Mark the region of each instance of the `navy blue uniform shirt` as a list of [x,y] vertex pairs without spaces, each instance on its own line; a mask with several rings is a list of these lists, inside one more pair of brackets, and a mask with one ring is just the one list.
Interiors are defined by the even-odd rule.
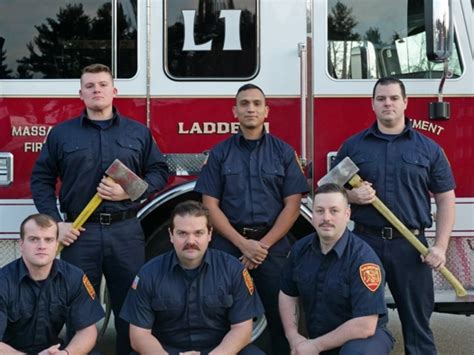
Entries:
[[[62,183],[59,196],[61,211],[73,214],[79,214],[96,192],[97,187],[110,164],[117,158],[136,174],[144,179],[150,185],[143,197],[164,187],[168,177],[168,168],[163,156],[155,144],[150,132],[145,126],[138,122],[120,115],[114,108],[114,115],[109,126],[103,128],[92,120],[88,119],[86,111],[80,116],[66,121],[54,127],[50,132],[33,169],[31,180],[31,188],[36,207],[39,212],[50,215],[58,221],[63,221],[57,210],[55,191],[58,176]],[[128,200],[117,202],[105,201],[98,207],[98,212],[112,213],[136,208],[139,203]]]
[[378,326],[386,325],[388,318],[384,295],[385,276],[381,262],[375,253],[367,244],[354,234],[346,229],[342,237],[326,255],[321,252],[319,238],[316,233],[312,233],[295,243],[281,277],[281,290],[290,297],[298,297],[302,300],[308,332],[311,339],[328,333],[352,318],[379,314]]
[[180,266],[174,250],[153,259],[143,266],[132,285],[121,311],[121,318],[141,328],[152,329],[152,333],[161,343],[180,349],[191,349],[196,350],[214,347],[220,343],[232,325],[263,315],[263,307],[249,275],[246,283],[244,275],[248,273],[237,259],[221,251],[208,249],[200,266],[193,277]]
[[256,146],[253,150],[240,132],[214,146],[196,184],[195,191],[219,199],[221,209],[232,225],[244,226],[257,225],[271,227],[283,208],[283,198],[296,194],[303,194],[308,192],[308,185],[297,161],[294,149],[282,140],[266,133],[258,141]]
[[65,323],[68,321],[76,331],[94,324],[104,317],[104,312],[96,296],[87,290],[84,272],[76,267],[60,260],[54,260],[50,274],[46,280],[38,282],[31,279],[22,258],[7,264],[0,272],[0,339],[17,350],[28,353],[36,353],[46,349],[51,346],[62,342],[58,336]]
[[[402,133],[393,139],[380,133],[376,123],[369,128],[351,137],[342,145],[332,166],[336,165],[348,155],[360,170],[359,174],[363,180],[371,182],[378,196],[397,217],[410,229],[424,229],[432,226],[430,193],[440,193],[452,190],[456,187],[451,169],[444,152],[436,142],[413,129],[411,122],[406,119],[406,126]],[[353,204],[351,219],[358,223],[375,228],[381,228],[389,225],[385,218],[377,212],[373,206]]]

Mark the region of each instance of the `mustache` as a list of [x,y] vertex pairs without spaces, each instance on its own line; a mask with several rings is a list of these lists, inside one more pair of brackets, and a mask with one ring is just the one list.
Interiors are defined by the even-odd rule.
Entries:
[[335,227],[335,225],[330,223],[323,223],[325,222],[321,223],[317,226],[320,227]]
[[186,244],[183,249],[184,250],[194,250],[192,249],[199,251],[200,251],[200,249],[198,245],[196,244]]

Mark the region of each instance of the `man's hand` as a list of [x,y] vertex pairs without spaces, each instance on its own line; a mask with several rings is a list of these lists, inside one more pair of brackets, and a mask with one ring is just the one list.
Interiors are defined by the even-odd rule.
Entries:
[[66,246],[68,246],[75,242],[80,235],[80,234],[86,230],[82,227],[77,230],[72,228],[72,223],[64,222],[60,222],[58,223],[59,235],[59,242]]
[[316,340],[317,339],[306,339],[305,341],[301,342],[296,346],[296,350],[295,351],[292,347],[291,355],[319,355],[320,351],[317,345]]
[[297,332],[295,335],[288,337],[288,341],[291,349],[291,353],[292,355],[296,353],[296,348],[297,350],[298,345],[308,340],[307,338],[298,333]]
[[124,190],[121,185],[117,184],[112,180],[106,177],[103,177],[98,187],[97,186],[97,191],[100,197],[105,200],[114,201],[120,201],[125,200],[130,198],[128,194]]
[[433,246],[427,249],[430,251],[426,257],[421,256],[423,262],[430,266],[432,268],[436,270],[438,270],[444,266],[446,262],[446,251],[441,248],[436,246]]
[[60,344],[56,344],[38,353],[38,355],[58,355],[62,353],[67,354],[66,352],[59,350]]
[[372,188],[372,184],[366,181],[364,181],[358,188],[354,188],[351,190],[347,190],[348,195],[350,203],[353,203],[361,205],[370,204],[374,201],[376,197],[376,191]]
[[244,266],[245,267],[249,270],[253,270],[257,268],[258,268],[259,265],[254,263],[249,260],[246,256],[242,255],[239,259]]
[[259,266],[266,258],[268,254],[268,246],[260,242],[255,240],[245,239],[239,247],[240,250],[245,257],[251,262]]

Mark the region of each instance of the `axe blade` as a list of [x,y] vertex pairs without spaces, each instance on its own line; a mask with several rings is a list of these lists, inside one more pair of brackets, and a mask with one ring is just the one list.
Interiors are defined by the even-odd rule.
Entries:
[[110,177],[124,189],[127,193],[132,201],[137,200],[146,191],[148,187],[148,183],[143,180],[118,159],[115,159],[113,163],[108,168],[105,173]]
[[334,167],[323,177],[318,181],[317,185],[320,186],[327,183],[334,183],[338,185],[343,186],[360,170],[355,164],[349,157],[346,157]]

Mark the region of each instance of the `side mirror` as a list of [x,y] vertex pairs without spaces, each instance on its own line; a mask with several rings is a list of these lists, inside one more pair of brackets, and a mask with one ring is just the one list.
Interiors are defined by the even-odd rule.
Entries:
[[443,101],[443,88],[445,81],[449,76],[448,71],[448,62],[453,49],[454,35],[454,31],[452,19],[451,0],[424,0],[425,10],[426,49],[427,58],[431,61],[440,63],[444,63],[444,70],[438,91],[438,102],[429,102],[429,117],[434,120],[441,119],[445,120],[450,118],[450,103]]
[[441,62],[447,61],[452,52],[453,46],[454,30],[452,21],[451,4],[451,0],[424,0],[425,10],[426,47],[427,56],[430,61]]

